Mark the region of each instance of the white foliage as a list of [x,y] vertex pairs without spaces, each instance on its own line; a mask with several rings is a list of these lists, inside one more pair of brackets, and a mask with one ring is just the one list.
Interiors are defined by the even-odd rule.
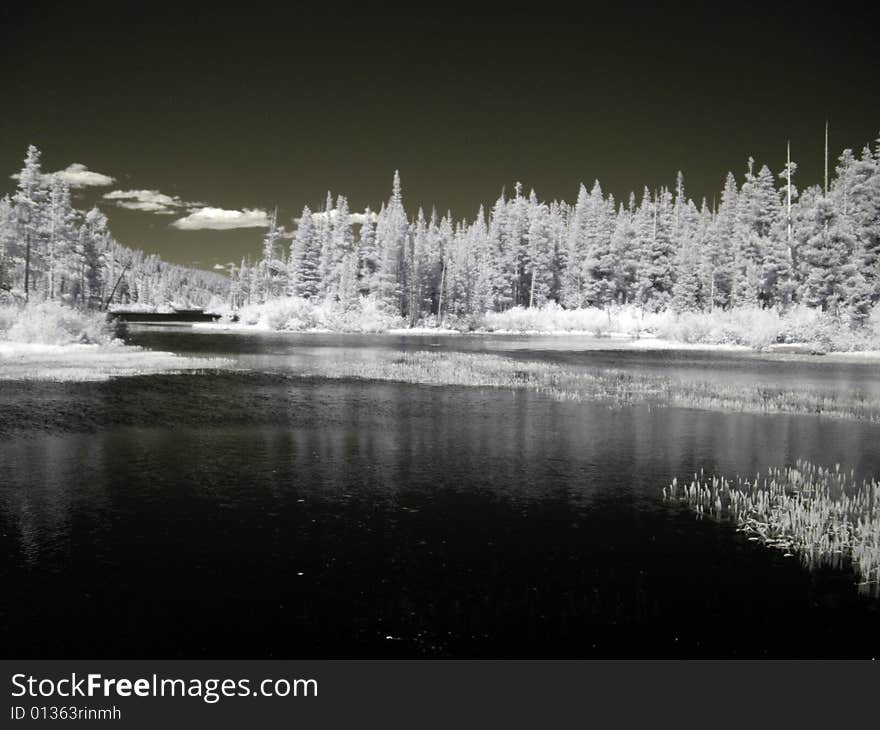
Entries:
[[269,330],[301,332],[318,331],[360,332],[364,333],[381,332],[404,326],[403,318],[390,312],[374,297],[360,297],[355,306],[347,309],[338,302],[320,301],[295,297],[288,297],[242,308],[239,314],[241,323]]
[[0,339],[22,343],[30,343],[54,345],[62,345],[74,343],[106,344],[114,340],[113,329],[103,313],[78,311],[54,302],[47,301],[22,307],[16,306],[0,307]]

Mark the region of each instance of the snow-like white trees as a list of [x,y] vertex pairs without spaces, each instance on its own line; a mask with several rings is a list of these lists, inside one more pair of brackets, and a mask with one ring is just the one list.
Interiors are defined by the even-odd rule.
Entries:
[[289,293],[351,303],[359,296],[374,295],[383,307],[413,323],[427,317],[479,318],[486,312],[556,303],[568,308],[634,303],[648,311],[695,311],[746,305],[783,308],[798,302],[833,312],[857,326],[880,299],[880,177],[876,153],[867,148],[857,157],[845,151],[827,193],[817,186],[800,193],[793,183],[797,165],[789,159],[778,177],[750,159],[741,185],[732,173],[727,174],[717,205],[697,204],[686,195],[683,176],[679,173],[674,189],[643,190],[639,202],[633,194],[626,205],[617,205],[596,180],[590,190],[581,184],[575,204],[541,201],[533,191],[526,197],[518,182],[511,197],[501,194],[487,215],[482,206],[473,221],[455,221],[419,210],[413,219],[405,213],[400,175],[395,171],[390,198],[376,217],[368,210],[354,222],[344,196],[329,197],[321,213],[302,212],[291,249]]
[[230,279],[213,273],[175,266],[119,244],[109,232],[106,216],[96,207],[83,214],[72,207],[69,186],[61,177],[44,175],[41,169],[39,149],[29,146],[14,195],[0,199],[0,297],[21,300],[51,300],[79,307],[103,308],[112,303],[134,303],[156,306],[172,303],[203,306],[217,296],[224,300],[229,296]]
[[502,193],[488,212],[481,207],[474,219],[461,221],[420,210],[412,218],[405,209],[400,174],[394,172],[390,196],[378,212],[353,213],[346,196],[329,194],[317,211],[305,206],[290,237],[273,218],[256,263],[244,258],[226,277],[175,267],[120,245],[112,238],[100,210],[76,213],[62,179],[49,180],[41,173],[39,151],[29,150],[13,196],[0,199],[0,289],[21,298],[43,297],[89,307],[108,302],[205,302],[218,295],[235,308],[291,295],[354,306],[363,295],[373,297],[382,310],[409,321],[480,318],[487,312],[555,303],[567,308],[634,304],[646,310],[697,311],[751,305],[784,309],[797,302],[823,309],[858,327],[880,300],[880,153],[868,146],[857,155],[845,150],[827,187],[795,188],[796,164],[787,158],[779,176],[750,159],[741,183],[729,172],[719,197],[699,205],[687,197],[681,172],[673,189],[644,190],[619,206],[596,180],[590,189],[581,184],[574,204],[543,200],[517,183],[511,197]]
[[39,150],[31,144],[28,149],[23,168],[19,174],[17,190],[13,196],[17,237],[24,250],[24,277],[23,288],[25,301],[29,299],[31,291],[41,267],[32,265],[39,254],[41,239],[44,232],[45,204],[47,193],[43,185]]
[[321,245],[312,212],[309,207],[305,206],[302,211],[292,244],[290,258],[296,262],[296,277],[293,288],[293,293],[298,296],[308,298],[318,295],[321,281],[320,271],[321,261]]

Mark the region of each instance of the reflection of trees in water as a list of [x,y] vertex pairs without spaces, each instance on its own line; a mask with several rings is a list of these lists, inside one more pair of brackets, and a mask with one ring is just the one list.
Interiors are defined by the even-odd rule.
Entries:
[[[0,440],[0,511],[14,550],[5,559],[14,585],[32,592],[30,565],[68,571],[45,580],[46,592],[87,582],[101,608],[82,596],[69,612],[89,610],[112,624],[120,604],[131,622],[177,605],[188,629],[163,626],[163,636],[130,632],[168,646],[197,646],[190,632],[206,615],[192,610],[210,600],[218,623],[254,617],[246,623],[269,647],[297,638],[351,649],[366,637],[401,637],[409,652],[436,653],[458,641],[459,648],[512,646],[581,648],[606,635],[610,646],[654,637],[691,622],[697,632],[707,615],[759,617],[760,590],[773,593],[767,604],[804,606],[807,575],[794,561],[785,561],[783,583],[772,560],[736,553],[737,536],[677,518],[658,501],[658,490],[673,477],[688,478],[702,466],[727,474],[748,474],[802,454],[817,462],[851,464],[863,475],[880,473],[875,424],[802,416],[739,414],[648,406],[611,407],[593,402],[562,401],[525,389],[446,387],[225,373],[185,381],[171,377],[105,385],[72,390],[66,410],[101,408],[109,423],[130,424],[111,431]],[[827,582],[820,590],[845,603],[845,589]],[[19,602],[16,615],[28,615],[32,608]],[[736,580],[760,589],[736,591]],[[48,623],[49,608],[34,613]]]
[[21,552],[26,562],[31,565],[67,555],[72,524],[76,516],[100,510],[106,497],[104,480],[99,473],[105,453],[105,435],[82,435],[62,436],[41,435],[8,439],[0,449],[0,461],[3,465],[4,477],[0,492],[0,509],[18,534]]

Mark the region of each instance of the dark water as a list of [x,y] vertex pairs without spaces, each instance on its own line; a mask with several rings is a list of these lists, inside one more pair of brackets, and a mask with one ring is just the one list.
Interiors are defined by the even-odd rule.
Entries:
[[391,358],[397,349],[474,349],[585,366],[605,365],[678,377],[880,391],[878,368],[805,359],[578,350],[581,341],[552,339],[260,336],[151,330],[133,333],[134,341],[164,350],[233,356],[243,371],[200,375],[167,375],[78,384],[0,382],[0,641],[7,657],[205,657],[874,656],[880,654],[879,602],[859,595],[847,570],[808,572],[795,560],[752,543],[730,529],[659,501],[661,487],[700,468],[728,475],[750,473],[801,458],[853,468],[863,476],[880,474],[880,426],[808,416],[764,416],[558,402],[532,392],[339,381],[296,377],[335,358]]

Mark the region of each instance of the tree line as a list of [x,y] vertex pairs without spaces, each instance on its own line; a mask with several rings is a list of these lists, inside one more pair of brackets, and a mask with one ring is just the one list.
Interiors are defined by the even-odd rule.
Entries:
[[413,218],[405,211],[399,173],[394,174],[391,196],[378,212],[351,213],[346,197],[329,195],[318,212],[305,206],[290,235],[274,221],[264,239],[261,258],[230,267],[230,303],[235,307],[292,295],[353,306],[361,296],[372,296],[413,323],[432,315],[438,319],[471,317],[516,306],[537,308],[552,301],[569,308],[633,304],[646,310],[707,311],[747,305],[786,308],[798,302],[830,312],[857,328],[880,299],[880,149],[867,146],[857,155],[846,149],[839,158],[831,180],[799,191],[795,183],[797,165],[789,160],[778,174],[750,158],[741,180],[729,172],[716,203],[696,202],[687,196],[681,172],[673,189],[645,190],[620,202],[604,192],[597,180],[590,189],[581,184],[574,206],[561,201],[543,202],[517,184],[511,196],[502,194],[487,213],[482,206],[473,220],[458,221],[419,209]]
[[72,207],[68,184],[59,176],[44,176],[37,148],[29,147],[14,194],[0,199],[0,291],[19,299],[51,299],[82,307],[107,307],[110,303],[160,305],[171,302],[204,306],[222,300],[235,308],[292,295],[354,308],[363,295],[411,321],[477,318],[486,312],[556,303],[567,308],[635,305],[646,310],[704,311],[754,305],[784,309],[796,303],[819,308],[858,328],[880,300],[880,143],[856,153],[845,149],[822,184],[797,190],[795,163],[789,160],[778,174],[750,159],[740,180],[730,172],[713,204],[688,198],[681,172],[673,188],[648,189],[619,202],[596,181],[591,188],[581,185],[575,203],[540,201],[533,190],[527,196],[520,184],[470,221],[418,210],[414,217],[405,211],[400,175],[394,174],[390,199],[377,211],[351,212],[345,195],[331,196],[314,212],[306,205],[289,234],[273,217],[258,260],[229,266],[229,276],[177,266],[119,244],[110,233],[105,215],[96,207],[83,214]]
[[106,216],[96,207],[84,213],[73,208],[69,186],[60,175],[47,176],[41,171],[40,152],[35,146],[29,146],[14,194],[0,198],[0,295],[22,301],[51,300],[82,308],[105,308],[113,303],[158,306],[174,303],[207,307],[213,301],[226,301],[229,289],[228,278],[214,273],[170,264],[153,255],[129,248],[116,241],[110,233]]

